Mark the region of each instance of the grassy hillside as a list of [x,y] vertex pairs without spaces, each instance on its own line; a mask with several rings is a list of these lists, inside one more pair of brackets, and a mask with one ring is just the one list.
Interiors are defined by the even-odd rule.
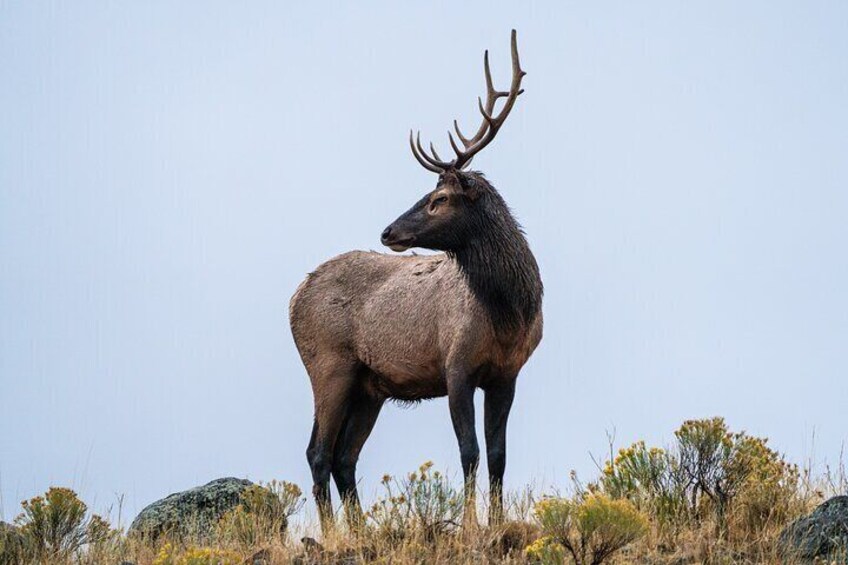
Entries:
[[[403,477],[383,476],[382,493],[366,507],[366,524],[353,529],[346,526],[339,510],[336,530],[321,538],[300,487],[284,482],[252,487],[214,525],[198,530],[144,538],[115,529],[107,520],[90,512],[70,489],[52,488],[42,496],[24,502],[14,526],[0,526],[0,563],[90,564],[221,565],[248,563],[576,563],[586,565],[601,563],[782,563],[796,561],[779,541],[781,531],[794,520],[806,514],[831,496],[848,492],[844,465],[816,475],[788,461],[761,438],[729,431],[721,418],[685,422],[675,433],[674,444],[662,448],[646,446],[642,441],[613,453],[601,463],[596,477],[585,483],[574,476],[568,493],[517,492],[507,494],[507,519],[503,524],[491,527],[464,516],[462,491],[429,463]],[[482,493],[475,506],[480,517],[487,515]],[[829,556],[842,564],[848,556],[844,554]]]

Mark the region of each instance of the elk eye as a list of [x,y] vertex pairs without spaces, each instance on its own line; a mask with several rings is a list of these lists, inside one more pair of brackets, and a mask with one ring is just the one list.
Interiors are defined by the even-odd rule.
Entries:
[[447,196],[441,196],[437,198],[432,202],[435,205],[446,203],[448,199]]

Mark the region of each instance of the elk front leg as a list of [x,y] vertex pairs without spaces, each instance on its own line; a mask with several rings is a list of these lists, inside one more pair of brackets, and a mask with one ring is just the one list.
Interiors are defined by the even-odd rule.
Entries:
[[475,431],[474,385],[468,382],[467,374],[448,373],[448,396],[451,418],[459,446],[464,480],[464,507],[463,524],[468,525],[476,525],[476,473],[479,462],[479,448]]
[[503,480],[506,462],[506,434],[507,422],[514,396],[515,388],[515,379],[508,382],[486,390],[484,405],[485,431],[490,492],[489,525],[495,525],[501,523],[504,517],[503,510]]

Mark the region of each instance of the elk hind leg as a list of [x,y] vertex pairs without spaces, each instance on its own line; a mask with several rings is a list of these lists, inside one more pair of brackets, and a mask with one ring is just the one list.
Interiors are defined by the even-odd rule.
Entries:
[[351,392],[355,382],[357,368],[355,362],[345,360],[325,361],[316,375],[311,371],[315,408],[315,416],[312,434],[307,452],[307,456],[313,479],[313,492],[318,508],[322,531],[326,533],[333,525],[333,515],[329,484],[335,445],[348,410]]
[[356,531],[363,524],[364,520],[356,486],[356,467],[361,449],[372,431],[384,401],[369,394],[360,388],[352,397],[349,405],[347,418],[337,440],[334,452],[332,467],[332,474],[344,506],[348,525]]

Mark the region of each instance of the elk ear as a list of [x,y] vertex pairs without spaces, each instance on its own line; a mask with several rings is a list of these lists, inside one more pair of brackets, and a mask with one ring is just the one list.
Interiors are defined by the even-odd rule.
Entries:
[[483,192],[477,180],[471,177],[463,176],[460,179],[460,184],[463,194],[473,202],[477,200]]

